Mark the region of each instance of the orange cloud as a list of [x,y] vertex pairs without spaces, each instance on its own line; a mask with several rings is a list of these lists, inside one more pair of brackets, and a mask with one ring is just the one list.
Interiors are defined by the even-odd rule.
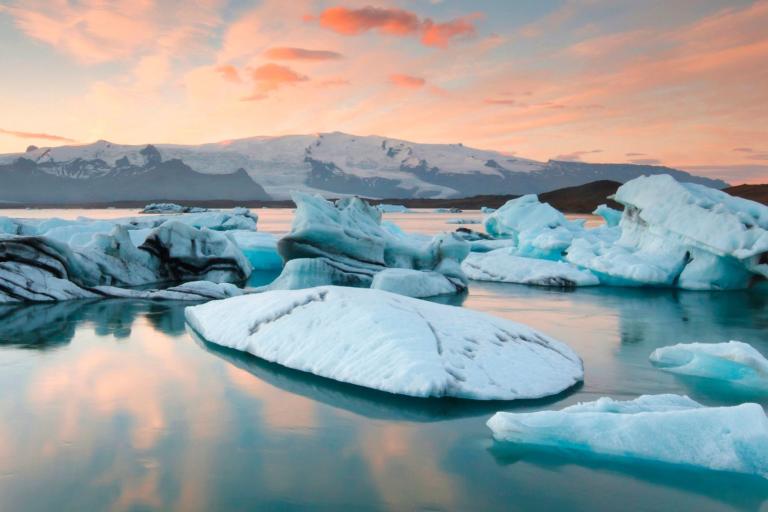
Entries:
[[242,81],[238,72],[237,68],[231,65],[222,65],[215,68],[215,71],[219,73],[225,80],[236,83],[240,83]]
[[485,98],[483,103],[494,105],[517,105],[517,101],[513,99],[501,98]]
[[442,48],[447,47],[451,40],[458,37],[466,37],[475,35],[475,27],[471,21],[471,17],[465,17],[442,23],[435,23],[428,19],[424,21],[423,32],[421,41],[424,45]]
[[390,83],[391,83],[398,87],[411,88],[418,88],[423,87],[426,83],[424,78],[409,75],[401,74],[392,74],[389,78]]
[[0,134],[26,139],[33,139],[46,140],[60,142],[77,142],[76,140],[62,136],[44,133],[27,132],[7,130],[0,128]]
[[256,86],[256,94],[248,98],[251,99],[262,99],[261,96],[267,93],[275,90],[285,85],[289,85],[310,80],[307,76],[300,74],[288,67],[273,63],[269,63],[251,70],[251,77]]
[[384,34],[404,36],[416,33],[420,28],[421,23],[417,15],[411,12],[399,9],[378,8],[369,6],[358,9],[350,9],[343,7],[335,7],[327,9],[320,14],[318,19],[321,26],[344,35],[356,35],[374,29]]
[[[381,8],[369,6],[357,9],[351,9],[344,7],[333,7],[325,10],[317,17],[320,26],[344,35],[355,35],[374,30],[386,35],[400,36],[421,35],[420,41],[426,46],[446,48],[453,38],[471,36],[475,34],[475,27],[472,21],[477,15],[459,18],[442,23],[436,23],[428,18],[420,19],[415,13],[400,9]],[[312,16],[305,16],[305,20],[309,21],[314,20]]]
[[343,56],[338,52],[322,50],[313,50],[301,48],[289,47],[275,47],[267,50],[264,54],[266,58],[277,60],[313,60],[313,61],[341,59]]

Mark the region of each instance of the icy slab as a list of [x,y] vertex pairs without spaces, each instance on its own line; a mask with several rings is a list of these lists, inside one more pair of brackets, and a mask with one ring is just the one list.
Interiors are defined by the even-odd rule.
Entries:
[[768,360],[751,345],[738,341],[731,341],[726,343],[701,343],[679,344],[660,348],[655,350],[650,357],[651,362],[660,369],[668,372],[727,381],[731,384],[741,387],[758,390],[768,391]]
[[456,293],[456,284],[442,274],[435,272],[396,268],[382,270],[374,275],[371,285],[371,289],[377,289],[396,293],[410,297],[415,297],[419,298]]
[[136,290],[106,286],[95,287],[95,291],[104,296],[119,298],[128,298],[152,300],[208,301],[243,295],[243,289],[229,283],[215,283],[208,281],[193,281],[176,286],[158,290]]
[[582,270],[575,266],[565,262],[519,257],[511,253],[509,249],[503,248],[484,253],[472,252],[462,263],[462,269],[470,280],[502,282],[554,287],[594,286],[599,284],[598,278],[588,270]]
[[146,214],[175,213],[198,213],[207,212],[208,208],[198,207],[192,207],[184,206],[173,203],[149,203],[139,213]]
[[383,203],[376,206],[382,213],[411,213],[410,209],[403,205],[389,204],[385,204]]
[[419,397],[456,397],[482,400],[536,398],[556,394],[583,379],[582,361],[568,346],[520,324],[462,308],[447,306],[377,290],[328,286],[301,290],[278,290],[217,301],[186,309],[186,318],[191,327],[207,341],[246,352],[275,363],[339,381],[397,394]]
[[249,261],[251,266],[255,270],[277,270],[283,268],[283,261],[277,250],[277,237],[270,233],[245,230],[233,230],[228,232],[231,238],[243,253]]
[[462,213],[463,211],[462,209],[454,207],[450,207],[452,208],[438,208],[434,210],[434,213],[454,213],[454,214],[458,213]]
[[768,418],[760,405],[751,403],[730,407],[705,407],[686,397],[674,395],[655,395],[624,402],[603,398],[593,402],[567,407],[559,411],[545,411],[529,413],[498,412],[487,423],[497,441],[586,452],[599,455],[694,466],[715,470],[752,474],[768,478]]
[[472,224],[481,224],[482,222],[481,220],[475,219],[455,218],[457,219],[451,219],[445,220],[446,224],[455,224],[459,225]]
[[498,238],[511,238],[517,248],[515,253],[519,256],[558,260],[561,259],[575,237],[579,236],[584,230],[582,221],[570,221],[560,212],[548,204],[539,202],[537,195],[526,195],[509,201],[496,211],[486,216],[484,222],[486,233]]
[[493,213],[498,209],[489,207],[482,206],[480,209],[481,213],[486,215],[492,213]]
[[615,209],[609,207],[605,204],[601,204],[591,213],[602,217],[608,227],[614,227],[618,226],[622,216],[622,212]]
[[[453,234],[444,234],[429,238],[406,234],[391,225],[381,225],[381,211],[358,198],[350,198],[331,203],[319,196],[295,194],[296,211],[290,232],[278,242],[278,251],[286,264],[279,278],[270,285],[270,289],[281,289],[323,285],[370,286],[376,274],[388,268],[396,268],[440,273],[454,284],[454,293],[466,290],[467,282],[459,264],[469,252],[468,244]],[[311,259],[320,259],[312,264]]]

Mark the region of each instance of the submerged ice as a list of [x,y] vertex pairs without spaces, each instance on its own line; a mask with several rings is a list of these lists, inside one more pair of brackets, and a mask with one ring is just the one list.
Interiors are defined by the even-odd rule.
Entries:
[[724,471],[753,474],[768,478],[768,418],[760,405],[752,403],[729,407],[705,407],[687,397],[675,395],[646,395],[633,400],[623,402],[604,397],[596,401],[567,407],[559,411],[544,411],[528,413],[498,412],[487,423],[497,441],[524,445],[586,452],[597,455],[677,464]]
[[217,301],[185,309],[187,320],[192,328],[207,341],[246,352],[275,363],[339,381],[397,394],[419,397],[455,397],[486,400],[506,400],[543,397],[563,391],[584,378],[581,360],[569,347],[526,326],[462,308],[437,304],[379,290],[326,286],[300,290],[278,290]]

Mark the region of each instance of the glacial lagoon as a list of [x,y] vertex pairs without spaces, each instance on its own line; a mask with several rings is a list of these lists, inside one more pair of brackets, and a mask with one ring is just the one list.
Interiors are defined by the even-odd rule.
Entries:
[[[768,287],[736,292],[689,292],[674,290],[597,287],[563,291],[507,284],[472,282],[469,294],[442,300],[524,323],[571,345],[585,361],[585,383],[546,401],[468,403],[463,401],[410,399],[370,391],[282,368],[199,340],[184,325],[184,303],[125,300],[84,301],[0,306],[0,510],[406,510],[472,511],[477,510],[767,510],[768,482],[761,478],[651,463],[609,459],[565,452],[515,448],[494,443],[485,423],[494,412],[555,409],[605,396],[627,400],[643,394],[682,393],[706,405],[732,405],[751,400],[768,408],[768,397],[750,394],[714,381],[662,372],[647,360],[655,348],[678,343],[742,340],[768,355]],[[421,212],[384,215],[407,231],[430,233],[456,228],[444,222],[451,218],[479,218],[479,212],[444,214]],[[291,210],[259,210],[259,230],[284,234],[290,224]],[[136,213],[117,210],[87,211],[74,213],[103,219]],[[253,285],[269,282],[277,273],[261,272],[250,278]],[[50,217],[54,212],[27,210],[3,215]]]

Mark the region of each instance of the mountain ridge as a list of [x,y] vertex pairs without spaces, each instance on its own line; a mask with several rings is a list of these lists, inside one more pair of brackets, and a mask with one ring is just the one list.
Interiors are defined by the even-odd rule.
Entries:
[[[557,161],[540,162],[500,152],[473,148],[459,144],[422,144],[378,136],[361,136],[332,132],[320,134],[246,138],[196,145],[155,144],[139,145],[122,145],[103,140],[91,144],[50,147],[30,147],[27,152],[0,155],[0,199],[43,202],[51,200],[40,187],[39,198],[33,193],[36,183],[28,184],[26,194],[17,193],[21,183],[10,184],[9,176],[25,171],[39,186],[51,184],[41,173],[70,181],[58,184],[69,191],[77,181],[95,197],[114,201],[163,197],[169,199],[286,199],[294,189],[329,196],[359,195],[376,198],[453,198],[489,194],[517,195],[543,192],[600,180],[627,181],[643,174],[671,174],[678,180],[700,183],[722,189],[728,184],[667,167],[629,164],[599,164]],[[165,183],[166,189],[154,190],[145,173],[155,170],[154,179],[162,180],[159,169],[175,168],[178,190],[172,190],[173,183]],[[208,183],[208,193],[204,198],[190,193],[191,181]],[[132,175],[148,191],[143,195],[127,179]],[[82,201],[82,194],[71,193],[62,202]],[[250,177],[253,186],[243,181],[243,173]],[[122,188],[112,185],[110,181],[120,181]],[[236,181],[232,176],[242,171]],[[38,173],[29,173],[33,166]]]

